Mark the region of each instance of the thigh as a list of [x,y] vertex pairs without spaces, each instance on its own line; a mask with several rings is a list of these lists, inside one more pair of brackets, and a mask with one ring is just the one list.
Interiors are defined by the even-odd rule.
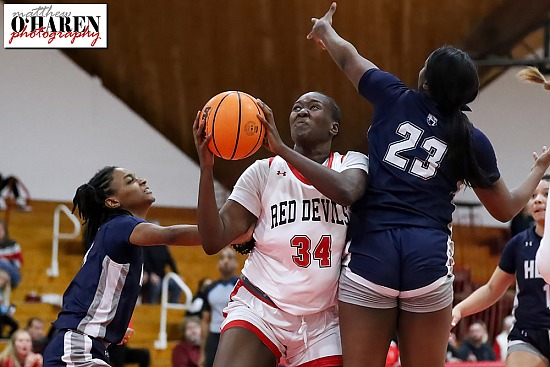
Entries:
[[542,359],[538,356],[534,354],[524,351],[514,351],[507,355],[506,362],[506,367],[548,367],[549,365]]
[[535,358],[528,358],[531,360],[535,360],[539,359],[543,361],[545,365],[550,365],[550,332],[546,329],[528,329],[519,327],[515,325],[513,326],[508,337],[508,355],[513,355],[513,361],[517,358],[527,359],[529,354]]
[[401,361],[403,367],[423,367],[427,366],[440,367],[444,367],[451,319],[451,313],[452,305],[450,305],[439,311],[424,313],[417,313],[401,310],[399,311],[397,331]]
[[397,308],[385,309],[380,309],[365,307],[343,302],[339,302],[340,325],[342,340],[342,346],[344,366],[349,367],[384,367],[388,350],[391,340],[395,333],[396,322],[397,318]]
[[255,333],[243,327],[231,327],[223,332],[219,342],[214,363],[214,367],[276,367],[277,359],[273,353]]

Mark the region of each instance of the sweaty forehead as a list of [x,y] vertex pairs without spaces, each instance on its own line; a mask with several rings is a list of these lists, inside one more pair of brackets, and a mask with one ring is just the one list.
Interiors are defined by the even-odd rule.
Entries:
[[537,188],[539,190],[544,190],[549,188],[550,186],[550,182],[546,180],[541,180],[538,185]]
[[129,170],[124,168],[119,167],[115,169],[114,172],[115,177],[119,178],[123,178],[129,176],[134,176],[134,174],[133,172]]
[[323,104],[327,104],[328,100],[327,99],[323,94],[316,92],[309,92],[305,94],[304,94],[297,99],[295,103],[308,103],[316,101],[321,103]]

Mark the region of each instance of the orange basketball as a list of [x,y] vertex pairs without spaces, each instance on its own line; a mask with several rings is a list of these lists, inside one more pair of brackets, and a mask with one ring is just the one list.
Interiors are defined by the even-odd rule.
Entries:
[[228,160],[237,160],[249,157],[253,154],[262,146],[265,135],[265,130],[257,115],[264,115],[262,110],[257,104],[255,98],[243,92],[237,91],[227,91],[216,95],[208,101],[202,110],[200,116],[201,121],[206,122],[206,134],[212,134],[213,136],[208,146],[209,150],[218,157]]

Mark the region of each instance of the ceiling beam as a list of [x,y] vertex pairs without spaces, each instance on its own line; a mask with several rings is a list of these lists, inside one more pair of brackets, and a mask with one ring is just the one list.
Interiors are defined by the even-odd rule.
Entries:
[[546,0],[531,1],[519,0],[506,0],[492,12],[470,35],[466,37],[461,46],[465,50],[475,59],[483,59],[493,56],[500,56],[509,55],[511,49],[524,38],[532,32],[548,23],[550,19],[550,1]]

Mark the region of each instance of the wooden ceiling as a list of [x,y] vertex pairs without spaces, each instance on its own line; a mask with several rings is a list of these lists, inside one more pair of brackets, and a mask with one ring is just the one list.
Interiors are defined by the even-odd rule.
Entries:
[[[340,136],[334,142],[336,150],[366,150],[365,135],[372,112],[368,103],[362,100],[328,55],[306,38],[311,26],[310,17],[321,17],[330,5],[330,0],[157,0],[108,0],[108,49],[68,49],[64,52],[86,71],[99,77],[107,88],[190,157],[197,160],[191,128],[195,114],[211,96],[226,90],[241,90],[260,98],[272,107],[282,138],[291,145],[287,120],[291,105],[300,94],[317,89],[334,97],[343,109],[343,120]],[[382,68],[398,75],[410,86],[415,86],[418,72],[431,51],[444,43],[463,47],[476,57],[524,55],[530,50],[542,47],[543,38],[540,29],[549,18],[550,0],[461,0],[340,0],[333,25],[341,35],[353,42],[360,52]],[[244,169],[256,159],[268,156],[269,152],[263,148],[251,158],[241,161],[216,161],[215,172],[217,179],[230,189]],[[483,68],[481,72],[488,80],[503,69]],[[9,3],[32,3],[36,1],[5,1]],[[52,3],[65,3],[74,1],[57,0]],[[92,0],[86,3],[106,3]]]

